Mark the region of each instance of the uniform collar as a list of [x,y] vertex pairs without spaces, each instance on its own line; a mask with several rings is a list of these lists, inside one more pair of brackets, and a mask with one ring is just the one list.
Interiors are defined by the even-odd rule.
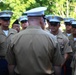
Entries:
[[17,30],[13,29],[9,29],[9,34],[11,34],[15,32]]
[[43,29],[41,27],[36,25],[37,26],[28,26],[27,29]]
[[[13,29],[9,29],[8,31],[8,35],[14,33]],[[0,34],[4,34],[5,35],[1,27],[0,28]]]
[[[58,32],[57,36],[56,34],[57,38],[62,38],[62,33],[60,29],[59,28]],[[51,32],[50,28],[49,31]]]
[[59,29],[57,36],[59,38],[63,38],[62,34],[63,34],[61,30]]
[[74,40],[73,34],[72,33],[69,37],[69,40]]

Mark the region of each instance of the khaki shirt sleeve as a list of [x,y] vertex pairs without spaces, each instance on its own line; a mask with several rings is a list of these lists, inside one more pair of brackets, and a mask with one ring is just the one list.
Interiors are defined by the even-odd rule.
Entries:
[[8,63],[8,64],[13,65],[17,64],[15,62],[15,55],[13,51],[14,45],[11,43],[8,48],[6,55],[6,59]]
[[57,66],[61,66],[62,63],[63,65],[64,61],[64,60],[59,49],[58,44],[57,44],[55,49],[54,50],[53,62],[54,64],[52,65]]
[[54,47],[51,54],[52,56],[52,62],[54,66],[59,66],[64,63],[62,62],[64,61],[61,54],[59,45],[57,41],[57,39],[55,39],[52,35],[52,39],[51,37],[53,45],[53,47]]
[[72,52],[72,47],[71,49],[70,43],[68,38],[66,38],[65,41],[64,53],[68,53]]

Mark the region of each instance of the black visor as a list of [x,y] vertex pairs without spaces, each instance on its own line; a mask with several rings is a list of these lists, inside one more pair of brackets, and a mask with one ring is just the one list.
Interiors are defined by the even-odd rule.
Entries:
[[65,22],[66,27],[67,25],[70,26],[71,26],[71,23],[69,22]]
[[52,26],[55,26],[60,25],[60,22],[50,22],[51,27]]
[[22,20],[21,23],[26,23],[28,21],[26,20]]
[[9,21],[10,19],[10,17],[0,17],[0,19],[4,20],[5,21]]

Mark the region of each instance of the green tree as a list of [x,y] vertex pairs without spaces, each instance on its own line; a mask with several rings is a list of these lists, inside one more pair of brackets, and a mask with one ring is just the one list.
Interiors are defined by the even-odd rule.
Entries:
[[25,11],[30,9],[33,8],[40,6],[46,6],[47,8],[47,12],[46,10],[45,14],[51,14],[58,15],[62,17],[71,17],[76,18],[76,0],[1,0],[0,3],[0,11],[5,10],[12,10],[14,14],[13,14],[11,22],[11,25],[13,21],[21,16],[24,11],[25,13]]

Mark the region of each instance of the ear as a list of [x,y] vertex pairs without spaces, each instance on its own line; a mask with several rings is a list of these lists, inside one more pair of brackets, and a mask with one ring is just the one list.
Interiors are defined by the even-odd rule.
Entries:
[[4,23],[2,22],[4,21],[0,19],[0,24]]
[[40,25],[44,24],[43,23],[43,22],[42,18],[39,18]]
[[59,26],[60,28],[60,23]]
[[39,20],[41,28],[44,29],[45,27],[44,28],[44,23],[43,18],[39,18],[41,19]]

